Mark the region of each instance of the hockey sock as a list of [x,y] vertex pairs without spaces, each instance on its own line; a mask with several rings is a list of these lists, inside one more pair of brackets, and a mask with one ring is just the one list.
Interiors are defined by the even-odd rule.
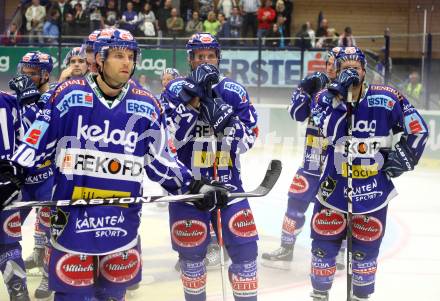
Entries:
[[203,259],[199,260],[190,260],[182,258],[180,259],[181,273],[181,278],[184,290],[185,300],[188,301],[206,301],[206,282],[207,276],[205,263]]

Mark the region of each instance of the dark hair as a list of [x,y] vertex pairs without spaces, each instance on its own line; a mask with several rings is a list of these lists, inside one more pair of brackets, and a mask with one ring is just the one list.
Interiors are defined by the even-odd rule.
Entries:
[[352,34],[352,30],[351,27],[347,26],[346,28],[345,26],[344,32],[350,34]]

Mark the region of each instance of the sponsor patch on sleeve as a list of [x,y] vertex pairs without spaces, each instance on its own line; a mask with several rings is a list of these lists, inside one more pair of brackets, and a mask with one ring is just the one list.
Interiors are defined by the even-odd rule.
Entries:
[[242,103],[244,103],[248,101],[246,94],[246,90],[240,85],[233,82],[225,82],[224,85],[224,89],[230,91],[231,91],[239,95],[240,98]]
[[427,131],[419,115],[415,113],[412,113],[404,118],[405,127],[408,133],[413,134],[424,133],[428,132]]
[[44,134],[47,130],[49,126],[50,125],[46,122],[40,120],[36,120],[31,126],[23,138],[23,141],[28,145],[33,148],[38,149],[39,145],[40,142]]

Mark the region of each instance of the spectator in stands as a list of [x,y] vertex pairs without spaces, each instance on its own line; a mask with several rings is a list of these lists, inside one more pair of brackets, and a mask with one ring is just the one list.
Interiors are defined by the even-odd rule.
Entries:
[[217,19],[216,15],[214,11],[210,11],[208,14],[208,16],[207,20],[205,20],[203,24],[203,28],[204,32],[208,32],[213,35],[216,36],[220,28],[220,23]]
[[291,33],[290,30],[292,22],[293,4],[293,0],[284,0],[284,3],[285,9],[283,12],[283,16],[287,17],[286,18],[284,25],[285,27],[285,36],[287,37],[291,37]]
[[158,20],[158,31],[159,37],[165,37],[168,35],[167,26],[167,19],[171,17],[172,4],[172,0],[165,0],[164,6],[159,8],[157,12],[156,16]]
[[147,2],[144,6],[142,11],[140,12],[139,13],[138,18],[140,23],[139,25],[139,29],[143,34],[143,35],[147,37],[151,37],[156,36],[156,30],[157,24],[156,26],[157,21],[154,12],[152,11],[151,4]]
[[70,6],[74,8],[77,3],[80,3],[82,6],[83,11],[86,11],[87,9],[87,4],[88,0],[87,1],[85,0],[70,0]]
[[46,11],[44,7],[40,4],[40,0],[32,0],[32,5],[28,7],[25,13],[26,23],[26,28],[30,36],[29,39],[29,43],[32,44],[36,35],[39,43],[43,43],[42,31],[43,29],[44,20],[46,16]]
[[308,21],[306,22],[307,28],[307,32],[311,40],[310,39],[311,43],[311,47],[315,47],[316,40],[315,37],[316,39],[315,31],[313,29],[310,21]]
[[171,11],[171,17],[166,20],[167,32],[168,30],[168,35],[179,37],[182,35],[184,28],[184,22],[182,18],[180,17],[176,8],[172,8]]
[[101,28],[106,28],[115,26],[118,19],[119,19],[118,14],[119,16],[116,6],[115,0],[108,0],[107,6],[103,8],[102,9],[102,23]]
[[[144,0],[140,1],[142,0],[131,0],[131,1],[133,5],[133,10],[136,12],[140,12],[143,8],[143,3],[145,3],[145,2]],[[147,3],[149,3],[149,1],[146,2]]]
[[[230,34],[231,38],[239,38],[240,36],[240,32],[243,22],[243,18],[241,15],[237,6],[236,6],[232,8],[231,16],[229,20],[230,26]],[[236,45],[238,44],[238,40],[231,40],[231,45]]]
[[186,34],[189,36],[197,32],[202,32],[203,30],[203,22],[200,20],[198,11],[193,11],[192,15],[192,19],[189,21],[188,22],[185,29]]
[[43,30],[43,35],[46,43],[49,44],[56,44],[60,33],[59,30],[59,19],[60,15],[58,11],[59,10],[53,9],[49,11],[49,16],[45,22],[44,21]]
[[199,11],[200,17],[202,20],[206,20],[208,18],[209,12],[214,11],[214,1],[210,0],[199,0]]
[[271,30],[267,32],[265,41],[265,45],[272,48],[280,48],[281,38],[281,36],[278,25],[277,23],[274,23]]
[[309,49],[312,47],[311,38],[308,32],[308,29],[307,24],[303,24],[301,27],[300,31],[296,34],[296,38],[295,41],[294,46],[303,49]]
[[120,20],[120,28],[130,31],[133,35],[137,35],[138,16],[136,12],[133,9],[133,4],[130,0],[126,5],[127,10],[123,12],[123,13]]
[[141,86],[143,88],[149,90],[147,91],[151,91],[151,87],[149,81],[148,83],[148,78],[145,74],[141,74],[139,77],[138,82]]
[[[375,69],[382,77],[382,79],[385,75],[386,62],[385,57],[386,48],[381,48],[381,49],[378,55],[378,61],[375,67]],[[388,60],[389,68],[390,73],[391,73],[392,67],[392,58],[389,56]]]
[[76,3],[74,7],[74,15],[75,35],[81,36],[89,34],[88,33],[89,26],[88,25],[89,22],[88,17],[85,11],[84,11],[81,3]]
[[356,42],[353,36],[352,35],[352,31],[351,27],[345,27],[344,32],[339,38],[338,42],[338,46],[343,47],[349,47],[356,46]]
[[195,10],[194,9],[194,0],[181,0],[180,3],[180,12],[181,16],[184,20],[185,23],[189,22],[192,19],[192,15]]
[[283,49],[286,45],[286,38],[285,40],[286,34],[286,30],[285,26],[286,18],[285,19],[282,15],[278,15],[278,16],[276,19],[276,23],[278,26],[278,30],[280,34],[280,43],[279,47]]
[[69,2],[68,0],[56,0],[58,1],[53,1],[49,9],[49,10],[53,10],[54,9],[58,10],[60,16],[60,20],[61,18],[64,20],[66,19],[66,15],[69,13],[72,14],[74,13],[73,8]]
[[330,49],[336,46],[337,46],[338,40],[338,36],[334,28],[328,28],[325,36],[320,37],[316,43],[316,47],[319,48],[323,48]]
[[95,4],[97,3],[94,3],[89,6],[89,10],[90,24],[89,22],[90,27],[89,28],[89,32],[93,32],[95,30],[100,28],[101,27],[101,23],[102,15],[101,11],[97,5]]
[[2,44],[5,45],[10,46],[19,44],[21,41],[21,37],[16,23],[14,22],[10,24],[8,30],[7,30],[2,38]]
[[272,7],[272,0],[264,0],[264,5],[258,9],[257,14],[258,24],[258,28],[257,37],[261,38],[262,37],[266,36],[266,33],[271,29],[271,25],[274,21],[276,16],[276,12],[275,11]]
[[[75,36],[76,34],[75,22],[74,17],[72,13],[67,13],[65,16],[64,23],[63,21],[62,28],[62,32],[63,36]],[[71,40],[70,38],[67,38],[67,40]],[[66,40],[62,39],[65,41],[67,41]]]
[[217,10],[222,13],[223,13],[226,19],[229,20],[231,15],[232,9],[234,6],[238,6],[239,1],[235,0],[219,0],[217,4]]
[[223,13],[218,13],[218,20],[220,24],[220,26],[217,36],[223,46],[227,46],[230,45],[230,41],[229,39],[231,35],[231,27],[229,21],[228,21]]
[[316,32],[316,38],[318,39],[322,37],[326,37],[327,36],[328,24],[328,20],[324,18],[323,18],[320,23],[318,28]]
[[257,34],[258,21],[257,18],[257,12],[260,2],[259,0],[242,0],[241,3],[241,10],[243,14],[243,20],[242,37],[247,38],[248,36],[249,30],[252,38],[255,38]]
[[412,71],[409,75],[408,83],[405,85],[404,90],[405,94],[412,99],[417,100],[415,101],[420,100],[423,94],[423,87],[421,82],[420,81],[420,77],[418,72],[416,71]]
[[283,23],[284,25],[287,19],[287,14],[284,2],[283,0],[278,0],[276,1],[275,10],[276,14],[276,18],[280,17],[284,19],[284,21]]

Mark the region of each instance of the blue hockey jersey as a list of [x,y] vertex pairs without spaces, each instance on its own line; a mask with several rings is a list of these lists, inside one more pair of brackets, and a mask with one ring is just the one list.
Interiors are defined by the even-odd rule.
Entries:
[[[55,164],[54,179],[55,183],[53,200],[105,197],[137,196],[142,194],[142,180],[145,172],[151,180],[158,182],[169,192],[175,194],[187,193],[192,177],[190,171],[179,161],[169,147],[170,143],[160,105],[152,94],[130,83],[126,84],[115,100],[110,105],[100,91],[93,76],[88,74],[85,78],[71,79],[59,84],[42,112],[25,135],[13,158],[19,164],[28,167],[40,164],[49,158]],[[128,249],[137,245],[137,231],[140,221],[140,205],[120,206],[58,207],[51,218],[51,242],[54,247],[63,251],[86,254],[106,254]]]
[[320,187],[317,197],[320,202],[326,206],[343,212],[347,212],[347,157],[349,151],[353,158],[352,170],[353,178],[353,213],[359,214],[376,211],[384,207],[397,194],[391,179],[381,170],[384,160],[379,150],[383,148],[392,148],[393,134],[402,133],[406,138],[407,142],[417,162],[422,155],[428,136],[428,129],[422,117],[401,93],[389,86],[365,84],[362,96],[353,111],[352,136],[350,147],[346,147],[347,135],[347,110],[346,103],[330,97],[325,88],[316,95],[316,105],[313,109],[313,119],[322,130],[324,136],[330,140],[320,182]]
[[[257,113],[249,98],[247,91],[243,86],[228,78],[221,77],[219,83],[213,86],[214,97],[221,97],[224,102],[232,106],[234,110],[234,116],[222,134],[215,135],[210,125],[203,121],[198,110],[183,104],[178,96],[182,88],[183,78],[174,79],[167,84],[164,96],[169,103],[167,107],[167,115],[171,120],[174,142],[178,157],[186,166],[191,168],[195,178],[205,177],[210,178],[215,178],[226,185],[234,192],[243,192],[240,174],[240,155],[252,147],[258,134],[257,119]],[[237,202],[244,199],[236,199],[231,202]],[[214,163],[217,168],[216,173],[213,167]]]
[[306,121],[307,125],[305,135],[304,152],[301,170],[304,173],[312,176],[319,177],[320,175],[321,162],[324,155],[323,151],[326,147],[326,141],[323,139],[319,129],[313,122],[311,115],[311,111],[314,106],[314,97],[309,95],[300,88],[298,88],[293,91],[291,98],[291,102],[288,108],[288,111],[292,119],[301,122]]

